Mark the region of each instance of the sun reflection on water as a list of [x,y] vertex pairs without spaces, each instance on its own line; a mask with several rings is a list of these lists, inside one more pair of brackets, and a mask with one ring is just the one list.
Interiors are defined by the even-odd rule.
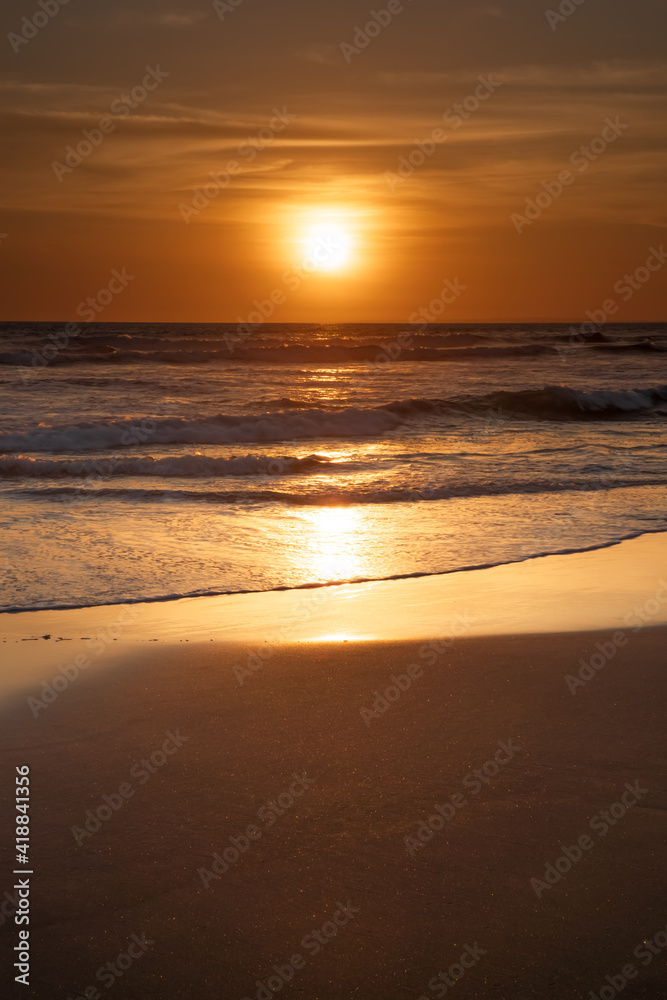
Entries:
[[348,631],[340,631],[321,635],[316,634],[306,638],[305,641],[315,643],[328,643],[349,642],[351,643],[365,641],[369,641],[375,637],[371,635],[356,634]]
[[329,581],[338,580],[349,580],[364,575],[364,564],[361,557],[366,554],[364,543],[366,534],[361,523],[363,520],[358,507],[319,507],[305,510],[299,512],[299,519],[304,522],[303,553],[304,559],[309,565],[312,578]]

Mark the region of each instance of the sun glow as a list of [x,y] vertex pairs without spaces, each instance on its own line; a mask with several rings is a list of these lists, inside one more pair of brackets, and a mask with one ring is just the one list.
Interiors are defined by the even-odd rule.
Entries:
[[345,227],[336,222],[318,222],[307,229],[304,235],[302,243],[304,252],[304,260],[308,262],[308,266],[319,271],[337,271],[349,265],[353,240],[351,235]]
[[361,263],[359,256],[361,234],[367,227],[368,223],[363,213],[348,206],[308,206],[284,212],[283,223],[287,232],[285,243],[289,248],[290,263],[297,273],[326,275],[345,274],[358,269]]
[[326,582],[352,579],[360,574],[361,568],[357,553],[359,546],[358,534],[360,529],[358,511],[351,507],[320,507],[300,512],[300,516],[305,523],[302,537],[308,541],[306,547],[314,576]]

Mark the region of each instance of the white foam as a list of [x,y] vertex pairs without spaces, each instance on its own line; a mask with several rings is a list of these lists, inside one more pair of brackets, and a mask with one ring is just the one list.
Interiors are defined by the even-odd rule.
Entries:
[[402,423],[400,417],[385,410],[347,408],[339,411],[305,410],[295,412],[254,415],[202,417],[191,421],[179,418],[116,421],[98,424],[82,423],[71,426],[40,427],[23,433],[0,434],[0,450],[6,453],[38,451],[45,452],[75,452],[156,444],[225,444],[333,437],[354,438],[380,435]]

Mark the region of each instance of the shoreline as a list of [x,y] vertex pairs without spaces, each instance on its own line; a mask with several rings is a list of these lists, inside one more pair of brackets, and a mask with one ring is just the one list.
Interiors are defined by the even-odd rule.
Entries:
[[105,629],[117,629],[116,641],[155,639],[177,641],[186,635],[189,640],[243,642],[258,639],[274,642],[337,639],[352,641],[425,639],[443,636],[465,617],[467,635],[492,635],[587,631],[636,626],[633,615],[649,615],[644,624],[667,624],[667,532],[657,531],[595,548],[526,558],[519,561],[478,568],[373,581],[276,590],[141,601],[84,607],[22,611],[0,614],[4,642],[26,641],[47,635],[69,641]]
[[331,588],[369,584],[380,584],[424,578],[438,578],[458,574],[483,571],[508,566],[513,566],[536,560],[557,556],[576,555],[599,551],[621,545],[625,542],[655,534],[667,534],[667,527],[631,533],[622,538],[582,548],[559,549],[552,552],[540,552],[504,562],[473,564],[439,572],[418,572],[378,578],[360,578],[322,583],[307,583],[291,587],[284,585],[258,591],[254,590],[193,592],[180,594],[169,594],[153,597],[127,598],[96,605],[60,605],[27,608],[10,607],[0,610],[0,621],[3,615],[28,615],[40,612],[51,613],[66,611],[92,611],[96,609],[106,609],[122,606],[159,604],[194,599],[238,597],[253,595],[268,595],[278,593],[325,590]]
[[651,533],[604,548],[564,555],[553,555],[478,570],[389,581],[316,588],[95,607],[74,610],[36,611],[2,616],[2,646],[6,654],[0,663],[0,702],[14,699],[21,692],[39,699],[43,690],[53,697],[53,684],[65,690],[83,674],[107,674],[129,652],[140,658],[151,649],[216,648],[239,649],[250,673],[278,648],[327,644],[346,647],[363,646],[371,657],[377,645],[435,641],[445,643],[465,638],[514,636],[579,634],[583,643],[593,633],[613,648],[612,659],[623,640],[667,624],[667,533]]

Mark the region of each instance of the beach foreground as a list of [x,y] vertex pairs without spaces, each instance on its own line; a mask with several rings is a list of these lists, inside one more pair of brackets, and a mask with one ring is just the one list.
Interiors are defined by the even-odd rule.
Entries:
[[[449,642],[302,643],[267,646],[262,660],[250,644],[135,645],[102,670],[88,671],[35,716],[22,694],[4,703],[2,726],[3,796],[7,797],[16,765],[31,768],[31,987],[24,993],[37,998],[115,996],[128,1000],[179,1000],[192,997],[265,998],[277,992],[310,999],[456,997],[611,997],[614,983],[631,982],[633,997],[654,1000],[664,988],[664,840],[667,803],[664,787],[665,628],[648,627],[611,638],[609,631],[513,636],[464,636]],[[15,940],[12,876],[6,873],[2,931],[4,960],[10,967]],[[614,652],[573,690],[565,677]],[[13,861],[6,851],[2,869],[10,873]],[[14,839],[7,823],[2,847]]]

